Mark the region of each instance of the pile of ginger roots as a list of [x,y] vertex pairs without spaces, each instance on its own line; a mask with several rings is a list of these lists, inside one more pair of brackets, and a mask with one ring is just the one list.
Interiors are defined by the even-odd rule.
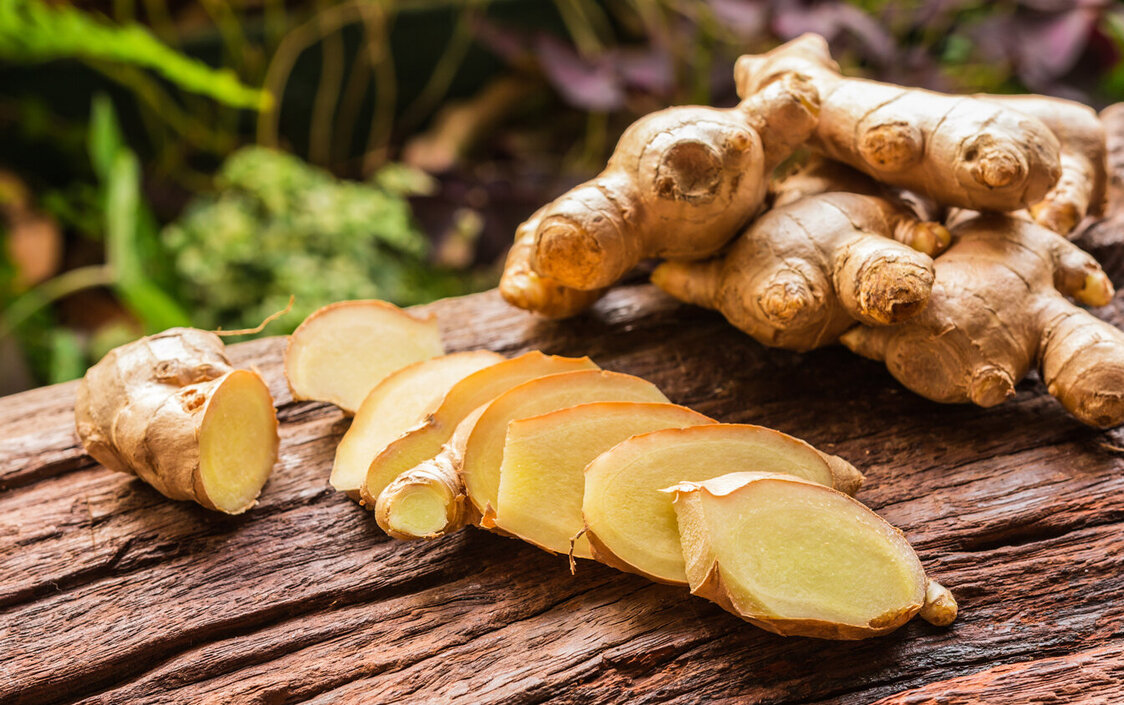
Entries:
[[1124,121],[1124,110],[1110,107],[1102,117],[1080,103],[1034,95],[951,95],[843,76],[823,37],[807,34],[762,55],[741,56],[734,67],[740,104],[728,109],[679,105],[644,116],[625,131],[603,171],[539,209],[517,230],[499,289],[507,302],[550,318],[572,317],[591,306],[610,286],[647,259],[663,260],[651,274],[652,283],[679,300],[719,311],[729,322],[764,345],[802,351],[840,343],[861,356],[884,362],[893,376],[912,391],[936,402],[996,405],[1014,396],[1016,384],[1034,367],[1052,395],[1084,424],[1105,429],[1124,423],[1124,333],[1079,306],[1107,306],[1115,291],[1095,259],[1068,240],[1105,213],[1110,159],[1102,119]]

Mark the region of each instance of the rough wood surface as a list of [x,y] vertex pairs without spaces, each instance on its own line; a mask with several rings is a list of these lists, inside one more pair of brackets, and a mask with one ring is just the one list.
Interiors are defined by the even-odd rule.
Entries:
[[[485,347],[511,355],[529,349],[590,356],[606,368],[646,376],[675,400],[725,421],[766,423],[852,460],[869,478],[859,497],[908,534],[930,573],[955,591],[962,615],[951,629],[937,629],[917,620],[889,637],[852,644],[768,635],[679,590],[583,561],[571,578],[565,558],[473,529],[432,543],[399,543],[385,537],[364,510],[326,486],[334,446],[349,422],[331,406],[292,402],[281,375],[282,338],[234,345],[235,362],[262,370],[279,404],[282,427],[281,460],[256,509],[239,518],[219,516],[190,504],[167,501],[143,484],[98,466],[80,451],[72,426],[73,383],[0,399],[0,703],[168,703],[413,702],[516,703],[681,702],[830,703],[1124,702],[1124,452],[1124,432],[1101,433],[1074,422],[1034,379],[1023,383],[1015,400],[992,410],[932,404],[899,387],[880,366],[835,348],[802,355],[763,348],[710,313],[678,304],[646,285],[616,289],[588,315],[561,324],[541,321],[505,306],[494,292],[434,304],[451,350]],[[1124,322],[1124,297],[1100,313]]]

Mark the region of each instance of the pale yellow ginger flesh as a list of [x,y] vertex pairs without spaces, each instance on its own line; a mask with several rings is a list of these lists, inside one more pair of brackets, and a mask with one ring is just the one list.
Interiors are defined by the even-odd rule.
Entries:
[[790,474],[853,494],[861,484],[862,475],[843,459],[821,453],[807,443],[777,431],[753,425],[717,424],[657,431],[630,438],[597,457],[586,469],[583,505],[584,521],[594,558],[625,571],[634,572],[664,583],[685,584],[687,580],[671,498],[660,490],[682,481],[703,481],[732,472],[748,470]]
[[75,408],[77,433],[89,454],[110,469],[135,475],[169,498],[194,501],[207,508],[231,514],[241,513],[253,506],[277,459],[279,440],[276,415],[270,391],[256,371],[232,369],[220,338],[212,333],[179,327],[116,348],[88,370],[78,389]]
[[611,401],[664,403],[669,400],[655,385],[638,377],[620,373],[597,370],[575,372],[538,378],[515,387],[490,402],[475,424],[466,441],[461,471],[468,497],[481,516],[484,527],[492,525],[496,509],[506,434],[509,422],[590,402]]
[[[539,377],[513,387],[464,420],[438,456],[401,475],[379,495],[375,517],[388,533],[399,503],[396,494],[405,490],[415,495],[419,486],[431,486],[430,498],[434,502],[445,502],[449,523],[437,535],[459,530],[468,521],[493,529],[500,473],[507,427],[511,421],[593,401],[622,401],[667,402],[666,397],[651,383],[634,376],[598,370],[583,370]],[[406,538],[433,538],[433,533]]]
[[918,613],[943,626],[956,617],[955,601],[947,590],[927,578],[919,560],[903,534],[855,499],[819,484],[789,476],[750,472],[729,474],[703,482],[681,482],[668,489],[677,520],[691,593],[704,597],[752,623],[777,634],[836,639],[860,639],[892,632]]
[[671,404],[634,402],[593,402],[513,421],[508,426],[504,445],[494,523],[498,529],[552,552],[565,553],[572,551],[574,557],[592,558],[588,540],[583,534],[582,501],[584,491],[586,466],[599,455],[632,436],[662,429],[712,424],[714,420],[687,408]]
[[482,350],[455,353],[417,362],[392,373],[372,389],[360,406],[351,425],[337,447],[330,480],[333,487],[358,499],[360,487],[374,458],[392,442],[424,421],[426,416],[436,409],[452,386],[465,377],[483,368],[503,361],[503,355]]
[[462,379],[449,390],[435,411],[429,415],[424,423],[395,440],[376,456],[368,468],[366,478],[360,489],[362,502],[373,509],[380,494],[392,482],[402,474],[437,455],[452,436],[459,423],[478,407],[487,403],[510,388],[534,378],[550,374],[598,368],[589,358],[569,358],[545,355],[537,350],[482,369]]
[[294,399],[322,401],[334,404],[349,414],[354,414],[370,391],[388,375],[410,364],[445,354],[436,317],[418,318],[386,302],[374,300],[357,300],[330,304],[309,315],[291,335],[285,357],[285,373]]

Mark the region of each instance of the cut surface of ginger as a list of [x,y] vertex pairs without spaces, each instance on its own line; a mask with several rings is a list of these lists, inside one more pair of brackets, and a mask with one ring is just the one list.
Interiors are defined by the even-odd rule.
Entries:
[[[549,551],[567,553],[571,548],[571,540],[583,530],[582,503],[585,483],[584,472],[587,465],[600,454],[635,435],[667,428],[677,428],[716,423],[712,419],[692,410],[674,404],[641,402],[593,402],[513,421],[508,425],[501,467],[495,519],[496,527]],[[588,541],[583,535],[573,541],[573,556],[592,558]]]
[[491,527],[494,522],[506,434],[509,422],[589,402],[606,401],[667,402],[667,398],[651,382],[631,375],[599,370],[585,370],[541,377],[512,388],[489,403],[468,435],[461,465],[461,472],[468,497],[482,517],[481,526]]
[[269,476],[277,457],[279,442],[275,409],[267,386],[257,373],[246,370],[234,370],[223,379],[209,398],[199,430],[199,480],[202,485],[202,493],[217,510],[229,513],[239,513],[252,506]]
[[434,411],[452,386],[465,377],[485,367],[503,361],[503,356],[493,352],[481,350],[455,353],[417,362],[392,373],[372,389],[360,406],[351,425],[337,447],[330,480],[336,490],[349,493],[356,498],[372,461],[387,445],[424,421],[426,415]]
[[807,443],[777,431],[753,425],[715,424],[679,429],[667,429],[632,437],[594,459],[586,469],[583,505],[583,515],[594,558],[615,567],[670,584],[687,584],[677,524],[670,496],[660,490],[684,481],[699,482],[732,472],[749,470],[789,474],[828,486],[858,488],[851,474],[861,477],[855,469],[841,459],[823,454]]
[[545,375],[587,369],[599,369],[589,358],[568,358],[557,356],[549,356],[537,351],[532,351],[518,357],[491,365],[469,375],[452,386],[435,411],[429,415],[424,423],[398,438],[383,449],[371,462],[360,490],[363,503],[373,509],[380,493],[401,474],[438,455],[461,421],[476,409],[513,387],[528,380]]
[[445,354],[436,317],[420,319],[386,302],[374,300],[359,300],[330,304],[311,314],[291,335],[285,357],[285,372],[295,400],[312,400],[332,403],[351,414],[355,413],[368,393],[388,375],[410,364]]
[[842,639],[856,639],[888,633],[905,623],[925,606],[930,583],[941,598],[951,600],[951,593],[928,580],[915,552],[900,532],[855,499],[824,486],[789,476],[750,472],[735,473],[699,483],[682,482],[669,488],[678,522],[691,592],[710,599],[752,623],[779,634]]

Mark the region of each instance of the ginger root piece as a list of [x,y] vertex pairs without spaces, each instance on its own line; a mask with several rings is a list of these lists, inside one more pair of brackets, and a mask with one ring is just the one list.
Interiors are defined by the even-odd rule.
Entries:
[[822,453],[804,442],[777,431],[754,425],[718,424],[657,431],[632,437],[594,459],[586,469],[583,508],[586,533],[595,559],[622,570],[637,573],[661,583],[686,584],[687,577],[671,498],[660,490],[683,481],[703,481],[741,469],[790,474],[853,494],[862,483],[862,475],[844,459]]
[[337,447],[329,481],[336,490],[347,493],[354,499],[359,499],[359,490],[365,479],[372,460],[393,441],[424,421],[426,416],[434,411],[454,384],[470,374],[504,360],[503,355],[485,350],[477,350],[450,354],[414,363],[391,374],[374,387],[361,404],[350,426]]
[[[563,287],[589,291],[608,287],[646,257],[689,259],[713,256],[762,206],[766,195],[768,174],[815,129],[818,101],[816,92],[802,76],[790,73],[730,110],[693,106],[672,107],[643,117],[624,132],[603,173],[567,192],[538,212],[531,263],[533,271]],[[556,305],[550,298],[513,298],[515,305],[535,305],[546,312]]]
[[691,593],[710,600],[759,627],[781,635],[853,640],[888,634],[917,614],[942,627],[956,617],[956,604],[949,591],[926,577],[917,555],[901,533],[860,502],[827,487],[790,476],[745,471],[722,476],[703,482],[684,482],[670,487]]
[[1029,221],[998,214],[986,214],[960,223],[953,228],[955,244],[936,261],[936,281],[927,309],[911,320],[890,328],[859,326],[845,333],[840,340],[855,353],[883,362],[896,379],[913,391],[931,400],[947,403],[971,402],[987,408],[1014,396],[1016,384],[1035,365],[1048,389],[1082,423],[1106,429],[1124,422],[1124,332],[1070,303],[1065,295],[1089,306],[1107,305],[1113,296],[1113,286],[1095,260],[1059,235]]
[[833,159],[846,163],[884,183],[920,192],[942,204],[981,210],[1013,211],[1041,201],[1061,175],[1059,140],[1041,120],[992,101],[976,97],[954,96],[841,75],[822,36],[806,34],[767,53],[740,57],[734,69],[739,96],[755,95],[779,78],[794,72],[810,77],[821,99],[820,120],[809,144]]
[[1031,214],[1037,223],[1063,235],[1067,235],[1088,215],[1102,215],[1105,203],[1107,182],[1105,130],[1095,111],[1079,103],[1062,99],[1035,95],[998,95],[994,96],[978,96],[1040,119],[1053,133],[1059,141],[1061,176],[1053,189],[1040,201],[1029,206]]
[[720,311],[734,325],[767,346],[804,351],[832,343],[857,320],[872,325],[888,325],[908,319],[924,308],[933,285],[933,262],[930,257],[902,243],[926,243],[938,251],[949,243],[949,232],[939,223],[919,221],[908,207],[896,200],[854,193],[834,192],[808,196],[771,210],[755,220],[722,257],[702,262],[664,262],[651,275],[652,283],[682,301]]
[[312,400],[333,403],[349,414],[354,414],[370,391],[389,374],[415,362],[439,356],[445,353],[436,317],[420,319],[387,302],[375,300],[356,300],[330,304],[310,314],[292,334],[285,355],[285,373],[295,401]]
[[225,354],[223,341],[214,333],[188,328],[174,328],[116,348],[88,370],[78,389],[75,407],[77,432],[88,454],[111,470],[135,475],[172,500],[192,500],[206,508],[231,514],[240,514],[253,506],[277,459],[279,439],[276,415],[269,389],[256,371],[234,370]]
[[[495,528],[494,518],[507,428],[511,421],[590,402],[611,401],[667,402],[667,398],[650,382],[631,375],[599,370],[582,370],[537,377],[509,389],[488,403],[477,416],[467,418],[458,426],[453,439],[434,460],[402,475],[379,496],[376,517],[384,529],[394,524],[398,534],[407,534],[400,527],[406,523],[393,518],[398,506],[406,506],[405,511],[423,513],[434,518],[443,514],[449,517],[448,524],[433,532],[427,523],[425,532],[409,538],[431,538],[456,531],[469,521],[485,528]],[[403,505],[395,494],[399,492],[408,493],[413,505]],[[466,495],[471,505],[468,512],[458,512]],[[423,497],[428,497],[431,508],[423,511],[416,506],[424,501]]]
[[379,496],[387,486],[402,474],[437,456],[462,421],[473,411],[516,385],[544,375],[599,368],[588,358],[569,358],[545,355],[537,350],[512,359],[497,363],[469,375],[452,386],[435,411],[426,418],[425,423],[398,438],[375,457],[368,468],[366,478],[360,489],[362,503],[373,509]]
[[586,466],[599,455],[632,436],[668,428],[679,428],[716,423],[713,419],[681,406],[663,403],[631,402],[591,402],[528,418],[515,420],[508,424],[500,472],[494,523],[498,529],[551,552],[570,553],[575,557],[592,558],[588,540],[581,534],[584,527],[582,511]]
[[545,317],[557,319],[571,317],[588,308],[604,294],[604,289],[583,290],[564,287],[555,280],[537,274],[531,266],[531,258],[534,251],[536,234],[546,207],[542,207],[517,228],[514,242],[508,253],[503,273],[498,286],[500,293],[508,303],[519,308],[537,313]]

